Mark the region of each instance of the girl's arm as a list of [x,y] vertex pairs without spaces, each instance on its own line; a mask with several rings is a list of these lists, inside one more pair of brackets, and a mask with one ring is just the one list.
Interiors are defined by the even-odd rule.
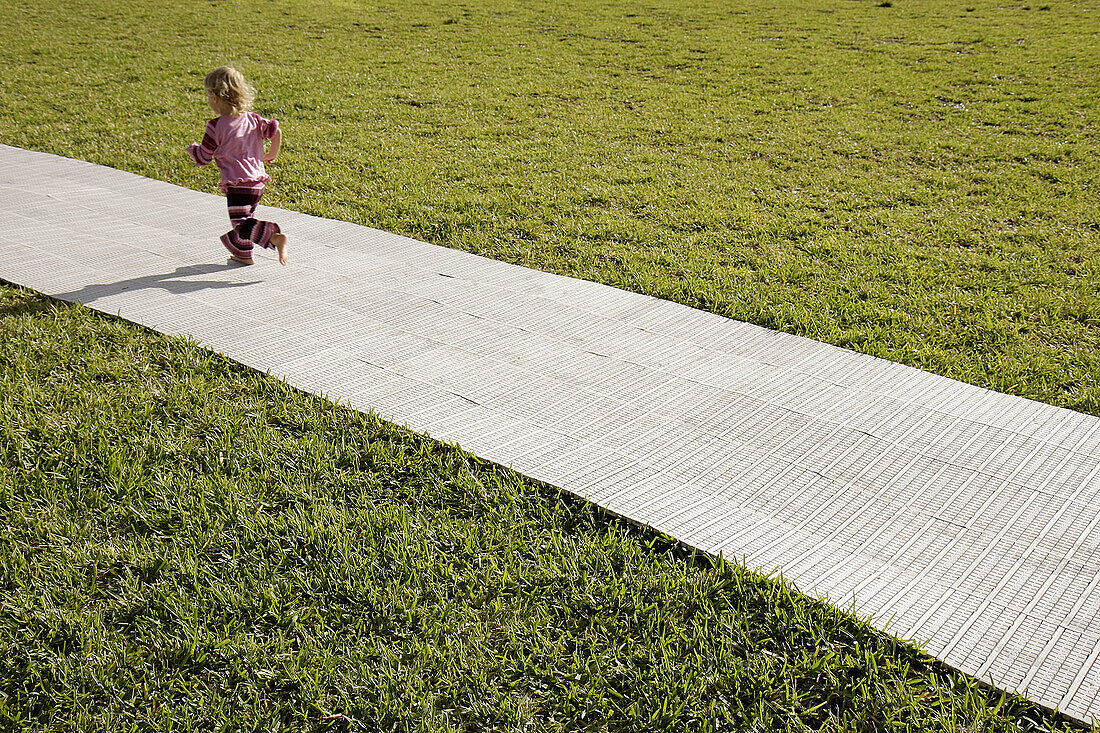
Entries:
[[277,128],[271,138],[270,148],[263,158],[263,162],[272,162],[276,160],[280,152],[282,140],[282,132],[281,128]]
[[214,134],[216,120],[212,120],[207,124],[202,142],[197,144],[193,143],[188,147],[187,151],[197,165],[201,167],[210,163],[217,146]]

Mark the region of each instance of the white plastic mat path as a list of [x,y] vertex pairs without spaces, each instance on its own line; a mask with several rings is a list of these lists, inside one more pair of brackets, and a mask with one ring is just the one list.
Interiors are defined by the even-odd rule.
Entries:
[[0,278],[173,334],[188,334],[211,349],[308,390],[378,414],[580,496],[705,551],[769,572],[778,568],[803,591],[854,608],[894,634],[917,640],[949,665],[1084,721],[1100,714],[1100,419],[983,389],[878,359],[601,285],[533,271],[348,223],[262,207],[260,216],[278,221],[292,237],[288,268],[263,251],[253,267],[228,266],[217,237],[228,228],[224,199],[88,163],[0,145]]

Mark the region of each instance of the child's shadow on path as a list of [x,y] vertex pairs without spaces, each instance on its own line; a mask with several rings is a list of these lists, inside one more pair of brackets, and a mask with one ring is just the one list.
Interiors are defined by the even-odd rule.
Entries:
[[243,282],[230,282],[218,280],[184,280],[182,278],[227,271],[226,265],[203,264],[178,267],[174,272],[137,277],[113,283],[91,284],[72,292],[56,294],[51,297],[87,304],[101,298],[122,293],[127,291],[151,288],[158,288],[174,294],[185,294],[208,289],[218,289],[244,287],[257,284],[261,281]]

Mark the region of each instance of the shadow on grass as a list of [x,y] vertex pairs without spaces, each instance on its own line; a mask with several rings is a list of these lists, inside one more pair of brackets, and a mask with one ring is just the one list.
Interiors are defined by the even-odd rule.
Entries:
[[13,317],[25,315],[32,315],[49,311],[61,307],[66,307],[71,304],[55,302],[48,297],[24,287],[16,283],[0,278],[0,286],[10,288],[14,293],[14,298],[9,302],[0,301],[0,318]]

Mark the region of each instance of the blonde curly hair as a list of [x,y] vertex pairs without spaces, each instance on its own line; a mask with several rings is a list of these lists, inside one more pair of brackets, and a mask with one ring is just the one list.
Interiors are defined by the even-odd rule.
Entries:
[[221,66],[208,73],[204,80],[205,90],[216,98],[225,114],[238,115],[250,109],[255,97],[255,90],[238,70],[230,66]]

